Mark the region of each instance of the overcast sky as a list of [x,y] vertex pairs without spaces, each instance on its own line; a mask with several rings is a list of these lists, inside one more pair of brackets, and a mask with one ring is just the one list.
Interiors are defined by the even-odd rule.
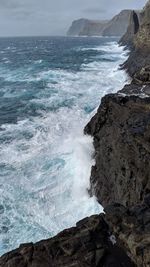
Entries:
[[141,9],[147,1],[145,0],[0,0],[0,36],[6,36],[29,35],[64,35],[73,20],[80,18],[101,19],[106,19],[111,18],[114,14],[118,13],[122,9]]

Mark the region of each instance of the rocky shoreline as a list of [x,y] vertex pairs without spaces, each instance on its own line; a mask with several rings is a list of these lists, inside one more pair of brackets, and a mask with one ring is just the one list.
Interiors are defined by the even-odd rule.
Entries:
[[4,255],[0,259],[0,267],[62,267],[89,267],[108,267],[112,266],[117,267],[125,266],[150,267],[150,66],[150,2],[149,0],[141,15],[140,22],[134,11],[131,16],[130,23],[126,35],[122,38],[123,44],[132,47],[129,57],[123,66],[132,78],[132,82],[117,93],[108,95],[103,98],[100,106],[94,116],[85,128],[85,134],[89,134],[93,136],[95,151],[95,166],[93,166],[91,173],[91,184],[90,193],[96,195],[97,199],[104,207],[105,214],[94,215],[77,223],[76,227],[64,231],[53,238],[36,243],[24,244],[17,249]]
[[139,17],[134,11],[132,12],[129,26],[125,35],[121,38],[120,43],[131,49],[128,60],[123,65],[130,76],[132,80],[130,84],[125,85],[123,89],[116,94],[112,94],[105,96],[102,100],[97,112],[85,128],[85,133],[94,137],[95,159],[96,163],[91,172],[91,184],[90,193],[95,195],[100,203],[104,206],[106,213],[106,219],[110,228],[113,229],[113,233],[116,237],[120,245],[126,252],[137,266],[142,267],[146,267],[150,266],[150,55],[150,2],[149,0]]
[[111,94],[104,97],[96,114],[85,128],[85,133],[94,136],[95,158],[96,164],[93,166],[91,176],[91,190],[93,194],[95,194],[99,202],[105,207],[113,202],[119,203],[128,207],[142,202],[145,195],[149,192],[150,174],[149,172],[150,168],[150,148],[149,144],[150,136],[150,98],[141,98],[135,95],[122,96],[119,92],[118,94]]

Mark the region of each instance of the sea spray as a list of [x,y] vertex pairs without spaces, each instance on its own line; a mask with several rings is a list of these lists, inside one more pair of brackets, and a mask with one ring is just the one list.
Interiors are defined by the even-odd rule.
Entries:
[[97,202],[95,198],[90,198],[87,191],[89,187],[91,167],[94,163],[92,158],[94,150],[91,137],[83,136],[83,128],[96,111],[102,97],[107,93],[111,93],[121,89],[127,77],[124,72],[118,70],[119,64],[125,60],[125,52],[119,47],[114,39],[96,38],[59,38],[47,38],[1,39],[0,48],[0,112],[0,184],[0,204],[3,208],[0,217],[0,254],[17,247],[20,243],[37,241],[44,238],[49,238],[65,228],[72,226],[79,220],[92,214],[101,212],[102,208]]

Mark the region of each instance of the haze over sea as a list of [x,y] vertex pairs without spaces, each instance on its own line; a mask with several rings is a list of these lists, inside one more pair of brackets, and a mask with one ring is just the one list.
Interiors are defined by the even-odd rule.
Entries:
[[0,255],[18,246],[22,243],[48,238],[69,227],[74,226],[77,221],[85,217],[103,211],[94,197],[90,198],[87,192],[89,185],[90,173],[93,162],[92,155],[94,151],[91,137],[83,136],[83,128],[93,115],[100,102],[101,97],[108,93],[112,93],[122,88],[127,78],[124,71],[118,70],[119,64],[125,60],[126,55],[122,48],[117,45],[117,38],[94,38],[40,37],[33,38],[0,38],[0,45]]

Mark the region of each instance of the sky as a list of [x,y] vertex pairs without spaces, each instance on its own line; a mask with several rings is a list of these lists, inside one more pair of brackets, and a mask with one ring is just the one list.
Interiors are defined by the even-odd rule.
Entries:
[[81,18],[98,19],[108,19],[119,12],[123,9],[141,9],[145,4],[147,0],[0,0],[0,36],[30,36],[37,35],[35,36],[44,35],[65,35],[67,31],[73,20]]

